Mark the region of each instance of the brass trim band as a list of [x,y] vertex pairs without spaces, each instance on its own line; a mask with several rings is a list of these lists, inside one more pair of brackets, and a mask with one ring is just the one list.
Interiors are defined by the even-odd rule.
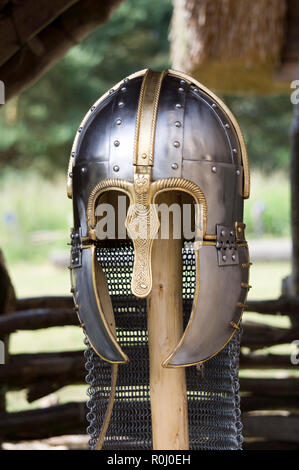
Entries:
[[139,166],[153,166],[154,160],[154,148],[156,124],[159,98],[162,82],[167,71],[158,72],[148,69],[145,74],[143,80],[140,93],[137,115],[135,131],[134,158],[133,164]]
[[110,395],[105,415],[100,434],[96,445],[95,450],[102,450],[103,445],[109,425],[114,404],[116,392],[116,388],[118,373],[118,364],[112,364],[111,375],[111,388]]

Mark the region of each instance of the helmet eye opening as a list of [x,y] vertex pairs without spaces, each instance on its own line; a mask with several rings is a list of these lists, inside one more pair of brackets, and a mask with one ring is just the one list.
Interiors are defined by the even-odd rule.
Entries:
[[128,240],[128,235],[125,227],[125,223],[130,202],[128,195],[114,189],[106,191],[99,195],[94,206],[96,240],[99,244],[102,240],[114,242],[117,240]]

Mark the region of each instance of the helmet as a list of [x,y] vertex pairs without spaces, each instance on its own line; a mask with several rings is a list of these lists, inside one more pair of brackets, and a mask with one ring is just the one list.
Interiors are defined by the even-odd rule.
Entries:
[[[99,356],[112,363],[126,363],[128,358],[118,345],[112,303],[104,272],[97,258],[97,250],[105,238],[114,238],[115,247],[122,236],[131,239],[134,247],[134,264],[131,285],[132,293],[138,297],[148,297],[152,287],[151,250],[160,226],[157,205],[159,194],[168,191],[180,192],[183,203],[192,201],[193,228],[191,239],[194,248],[196,268],[194,300],[189,320],[182,337],[177,345],[163,361],[163,367],[180,367],[201,363],[218,353],[230,340],[238,329],[248,293],[249,257],[243,220],[243,200],[249,196],[249,175],[248,160],[244,140],[237,121],[223,102],[209,90],[186,74],[172,70],[157,72],[148,69],[133,74],[116,85],[92,106],[82,121],[75,138],[70,158],[67,183],[68,195],[73,201],[74,227],[71,232],[71,278],[75,306],[91,345]],[[113,237],[103,236],[103,227],[108,226],[111,218],[107,208],[105,217],[99,203],[116,205],[116,197],[122,196],[123,212],[118,205],[117,230],[119,236],[115,236],[115,223],[110,227]]]

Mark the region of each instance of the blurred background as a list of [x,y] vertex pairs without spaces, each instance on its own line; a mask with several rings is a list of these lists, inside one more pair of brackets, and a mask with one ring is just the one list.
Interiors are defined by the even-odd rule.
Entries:
[[[108,21],[71,49],[32,86],[12,97],[0,110],[0,215],[1,245],[9,272],[18,298],[56,295],[69,295],[68,249],[69,229],[72,225],[71,201],[66,197],[66,174],[70,150],[77,129],[84,115],[94,102],[115,83],[137,70],[149,67],[155,69],[169,68],[179,62],[178,41],[169,39],[172,18],[172,37],[176,31],[178,18],[173,18],[173,2],[169,0],[125,0],[112,14]],[[290,155],[290,129],[293,113],[289,84],[284,90],[272,89],[270,93],[248,89],[245,94],[236,89],[237,93],[227,87],[217,92],[234,113],[241,126],[248,147],[252,186],[250,199],[245,202],[245,220],[253,261],[250,283],[253,287],[249,299],[274,299],[280,296],[282,279],[291,273],[290,208],[290,182],[289,177]],[[10,337],[10,354],[79,350],[84,348],[82,331],[73,325],[60,328],[15,332]],[[30,403],[26,399],[26,390],[7,392],[7,412],[16,411],[45,406],[51,404],[85,400],[85,385],[63,387],[53,394]],[[247,312],[244,319],[281,328],[290,328],[289,316],[260,315]],[[240,372],[245,377],[279,377],[299,377],[298,370],[268,369],[255,371],[244,369]],[[268,349],[268,353],[290,354],[293,349],[290,344],[279,344]],[[198,71],[196,78],[209,86],[204,79]],[[223,79],[219,72],[218,81]]]
[[[148,67],[159,69],[169,68],[171,64],[168,35],[173,6],[171,0],[152,1],[142,0],[127,0],[113,14],[108,22],[75,47],[34,85],[2,106],[0,113],[1,136],[0,147],[0,195],[1,238],[10,271],[15,278],[15,286],[20,296],[38,294],[37,289],[51,289],[52,282],[33,282],[28,278],[20,283],[18,274],[23,272],[24,267],[29,270],[32,263],[43,263],[45,272],[53,273],[54,278],[62,273],[55,271],[61,249],[65,251],[72,219],[70,201],[66,199],[65,186],[66,172],[70,150],[78,125],[93,102],[117,82],[134,71]],[[292,118],[292,105],[287,95],[253,96],[242,96],[227,94],[221,96],[238,119],[246,140],[252,174],[252,197],[245,203],[247,231],[249,239],[287,239],[290,234],[290,219],[288,178],[290,155],[289,131]],[[57,287],[53,286],[54,293]]]

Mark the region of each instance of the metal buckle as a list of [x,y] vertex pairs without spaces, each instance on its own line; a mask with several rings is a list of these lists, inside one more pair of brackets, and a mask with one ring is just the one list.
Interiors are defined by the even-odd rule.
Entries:
[[228,227],[221,225],[216,225],[216,245],[218,260],[218,266],[224,266],[237,265],[239,264],[239,260],[235,230],[233,227]]
[[246,224],[245,224],[242,222],[235,222],[235,226],[236,240],[238,242],[245,242],[245,232]]
[[82,251],[82,249],[81,228],[78,229],[80,230],[74,231],[76,230],[72,229],[71,236],[71,268],[81,267],[82,257],[81,255]]

